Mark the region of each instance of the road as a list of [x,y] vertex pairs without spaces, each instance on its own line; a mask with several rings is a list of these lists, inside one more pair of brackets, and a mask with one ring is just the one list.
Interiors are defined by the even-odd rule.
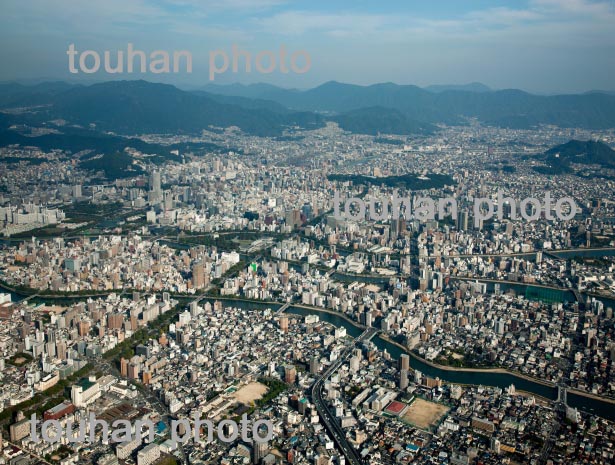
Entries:
[[[157,412],[161,417],[169,431],[171,431],[171,421],[179,419],[177,417],[171,414],[166,404],[149,389],[146,387],[142,387],[141,392],[146,399],[155,407]],[[97,368],[105,374],[111,375],[118,378],[122,377],[120,372],[116,368],[111,361],[107,360],[103,357],[97,357],[95,361]],[[178,443],[178,450],[180,454],[180,462],[183,464],[189,465],[190,463],[188,456],[184,453],[184,448],[182,443]],[[210,287],[209,285],[199,296],[192,300],[198,304],[206,295]]]
[[564,291],[572,291],[572,288],[563,287],[544,284],[534,283],[526,283],[518,281],[512,281],[500,279],[496,279],[479,277],[469,277],[463,276],[451,275],[450,278],[452,280],[458,280],[474,282],[489,283],[499,284],[520,285],[530,286],[535,287],[555,290]]
[[323,395],[324,383],[347,359],[351,354],[353,349],[361,343],[372,338],[378,331],[373,328],[368,328],[358,337],[350,347],[346,349],[334,364],[330,366],[327,370],[314,384],[311,391],[312,399],[320,416],[320,418],[329,433],[346,459],[347,463],[351,465],[364,465],[365,462],[361,459],[358,453],[348,441],[342,428],[337,420],[328,409],[322,395]]
[[560,426],[563,422],[563,418],[561,418],[561,414],[556,409],[556,415],[551,423],[549,433],[547,438],[542,449],[539,463],[546,464],[550,456],[552,450],[555,444],[559,432]]

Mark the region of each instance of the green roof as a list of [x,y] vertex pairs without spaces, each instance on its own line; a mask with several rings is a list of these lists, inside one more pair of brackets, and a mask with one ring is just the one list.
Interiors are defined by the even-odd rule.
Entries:
[[87,378],[81,378],[77,383],[78,386],[82,387],[84,391],[88,389],[94,385],[95,383],[91,381]]

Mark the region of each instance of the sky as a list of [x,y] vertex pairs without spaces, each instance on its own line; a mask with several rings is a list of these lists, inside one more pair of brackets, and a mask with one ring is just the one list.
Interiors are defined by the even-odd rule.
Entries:
[[[87,82],[140,78],[195,88],[212,83],[209,63],[212,54],[218,51],[218,66],[222,68],[223,54],[232,62],[232,45],[251,53],[252,70],[247,74],[240,59],[237,73],[231,67],[212,76],[215,84],[264,82],[291,88],[309,88],[330,80],[365,85],[381,82],[420,85],[482,82],[495,89],[516,88],[538,93],[572,93],[598,89],[615,91],[615,0],[394,0],[390,1],[278,0],[106,0],[97,1],[53,0],[0,0],[0,81],[47,79]],[[118,49],[125,52],[129,43],[148,55],[155,50],[191,52],[193,63],[192,72],[154,74],[150,73],[106,73],[101,63],[101,71],[91,74],[69,72],[68,46],[73,43],[78,53],[92,49],[102,57],[109,50],[114,67]],[[256,55],[271,50],[276,61],[273,73],[264,74],[256,69]],[[309,70],[300,74],[288,68],[289,55],[295,52],[298,58],[296,69],[300,71],[307,66],[300,54],[306,52],[310,58]],[[287,49],[286,63],[287,73],[281,72],[280,47]],[[265,58],[261,70],[270,64]]]

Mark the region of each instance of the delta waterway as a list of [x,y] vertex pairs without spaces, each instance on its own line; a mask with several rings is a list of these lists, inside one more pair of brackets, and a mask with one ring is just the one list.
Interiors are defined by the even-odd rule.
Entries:
[[[557,397],[557,387],[508,373],[488,371],[468,371],[451,368],[439,368],[425,362],[410,352],[391,342],[377,335],[372,341],[379,350],[388,352],[392,358],[397,359],[404,353],[409,353],[411,369],[418,370],[433,378],[437,377],[445,382],[472,385],[494,386],[504,389],[513,384],[518,389],[554,401]],[[322,309],[291,306],[285,312],[300,316],[317,315],[319,319],[338,327],[344,327],[351,337],[357,337],[363,332],[363,328],[340,314]],[[615,404],[610,402],[568,392],[568,404],[581,410],[592,413],[615,422]],[[270,308],[274,310],[280,307],[280,304],[250,301],[227,298],[207,298],[203,300],[213,302],[220,299],[226,306],[233,306],[246,310]],[[10,292],[14,302],[22,300],[24,296]]]
[[[411,356],[410,363],[412,369],[418,370],[433,378],[437,377],[446,382],[459,384],[493,386],[505,389],[513,383],[517,389],[551,400],[557,400],[557,387],[545,384],[509,373],[486,371],[465,371],[452,368],[441,369],[426,363],[418,358],[413,354],[404,350],[397,345],[377,336],[371,341],[382,351],[386,350],[395,360],[403,353],[407,353]],[[340,315],[320,309],[291,306],[285,312],[301,316],[317,315],[320,319],[337,327],[345,327],[349,336],[356,337],[363,333],[363,328]],[[615,422],[615,404],[610,402],[568,392],[568,405],[610,420]],[[248,310],[257,308],[261,309],[270,308],[274,310],[280,306],[275,304],[229,299],[212,299],[207,299],[211,302],[218,300],[223,301],[225,305],[230,305]]]
[[[446,382],[460,384],[494,386],[504,389],[513,384],[518,389],[554,401],[557,397],[557,387],[508,373],[488,371],[469,371],[452,368],[442,369],[427,363],[395,344],[378,336],[372,340],[379,350],[386,351],[394,358],[398,358],[403,353],[408,353],[411,358],[411,368],[417,370],[433,378],[437,377]],[[593,397],[568,392],[568,405],[610,420],[615,422],[615,404]],[[356,337],[362,333],[363,329],[351,321],[338,314],[314,308],[291,306],[286,312],[303,316],[312,314],[318,315],[321,320],[339,327],[345,327],[349,336]],[[212,302],[216,300],[222,300],[227,305],[233,305],[246,310],[257,308],[279,308],[279,304],[264,303],[234,299],[214,298],[208,299]],[[615,249],[610,249],[567,252],[554,252],[562,258],[570,258],[574,256],[597,257],[608,255],[615,255]],[[388,282],[388,278],[371,276],[352,276],[335,273],[333,279],[365,282],[377,284],[383,284]],[[499,288],[500,293],[512,290],[519,294],[527,294],[528,290],[535,290],[536,286],[513,283],[500,283]],[[559,296],[562,301],[575,301],[574,294],[568,290],[561,290]],[[605,306],[615,308],[615,300],[603,298],[597,298],[604,302]],[[495,291],[495,282],[487,282],[487,291]],[[21,300],[24,296],[11,292],[14,302]],[[529,253],[527,258],[536,254]]]

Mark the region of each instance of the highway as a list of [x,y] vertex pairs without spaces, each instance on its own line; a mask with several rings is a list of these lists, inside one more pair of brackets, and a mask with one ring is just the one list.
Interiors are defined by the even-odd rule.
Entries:
[[325,382],[347,359],[351,354],[353,349],[364,341],[371,339],[378,331],[373,328],[368,328],[359,336],[349,348],[345,350],[335,363],[331,365],[321,377],[319,377],[312,387],[311,396],[322,421],[326,429],[329,433],[346,459],[347,463],[351,465],[364,465],[365,462],[361,459],[358,453],[351,444],[347,440],[344,432],[336,418],[330,413],[322,396]]

